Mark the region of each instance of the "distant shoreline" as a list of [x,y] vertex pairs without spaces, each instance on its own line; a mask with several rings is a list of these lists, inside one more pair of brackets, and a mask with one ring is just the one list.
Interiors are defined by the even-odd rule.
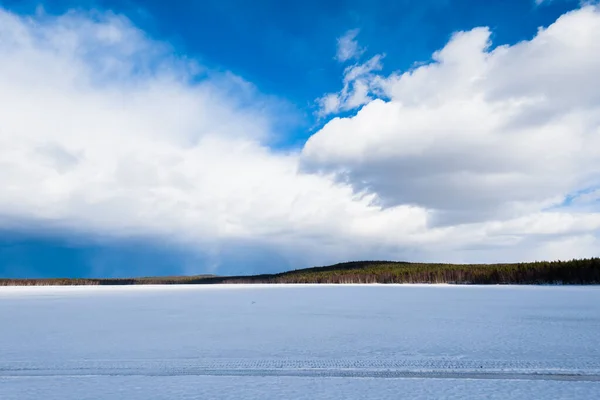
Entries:
[[591,285],[600,284],[600,258],[578,260],[504,264],[436,264],[381,261],[360,261],[337,264],[329,266],[301,269],[275,274],[268,274],[241,276],[217,276],[211,275],[121,278],[88,278],[0,279],[0,286],[112,286],[135,285],[177,285],[184,284],[203,285],[226,284],[355,284],[368,283],[391,284],[414,284],[495,285],[499,284],[528,285]]

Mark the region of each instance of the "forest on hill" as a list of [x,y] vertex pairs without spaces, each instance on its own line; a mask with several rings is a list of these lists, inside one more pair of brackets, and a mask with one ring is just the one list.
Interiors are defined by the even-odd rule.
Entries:
[[462,284],[600,284],[600,258],[592,258],[567,261],[538,262],[503,264],[445,264],[378,261],[360,261],[343,263],[329,266],[308,268],[273,274],[241,276],[218,276],[210,275],[159,277],[121,278],[60,278],[38,279],[0,279],[0,286],[55,285],[130,285],[153,284],[234,284],[239,283],[272,284],[278,283],[291,284],[307,284],[311,283],[332,284],[373,283],[389,284],[398,283],[437,283]]

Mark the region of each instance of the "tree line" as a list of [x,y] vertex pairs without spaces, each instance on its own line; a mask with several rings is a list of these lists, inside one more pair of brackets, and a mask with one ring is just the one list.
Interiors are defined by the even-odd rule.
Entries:
[[273,283],[296,284],[321,283],[330,284],[369,283],[391,284],[396,283],[434,283],[469,284],[600,284],[600,258],[592,258],[579,260],[502,264],[444,264],[377,261],[363,261],[343,263],[330,266],[309,268],[280,273],[245,276],[213,276],[209,275],[189,276],[97,279],[79,278],[21,279],[0,279],[0,285],[127,285],[152,284],[236,284],[243,283],[268,284]]

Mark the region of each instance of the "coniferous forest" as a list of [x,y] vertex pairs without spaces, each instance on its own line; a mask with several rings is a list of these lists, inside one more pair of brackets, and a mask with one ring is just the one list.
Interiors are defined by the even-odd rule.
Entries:
[[303,269],[274,274],[243,276],[216,276],[210,275],[159,277],[117,278],[99,279],[85,278],[13,279],[0,279],[0,286],[19,285],[127,285],[154,284],[232,284],[241,283],[270,284],[274,283],[297,284],[319,283],[327,284],[374,283],[388,284],[397,283],[438,283],[461,284],[600,284],[600,258],[578,260],[503,264],[443,264],[376,261],[361,261],[344,263],[328,266]]

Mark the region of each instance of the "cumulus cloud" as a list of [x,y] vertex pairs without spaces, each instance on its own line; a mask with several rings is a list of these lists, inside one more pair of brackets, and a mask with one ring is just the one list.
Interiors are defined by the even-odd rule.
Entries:
[[[377,258],[452,261],[490,261],[538,258],[545,248],[552,257],[582,256],[597,248],[598,216],[592,209],[578,215],[567,210],[546,210],[575,188],[594,186],[598,164],[598,77],[590,72],[597,71],[597,10],[588,8],[566,16],[528,42],[489,50],[489,32],[486,28],[458,34],[435,57],[433,63],[402,74],[380,76],[381,56],[345,69],[344,89],[326,101],[330,113],[364,106],[351,118],[335,118],[309,140],[304,149],[284,151],[269,148],[276,126],[277,105],[261,96],[251,84],[231,74],[219,74],[177,56],[167,45],[153,40],[123,17],[109,13],[70,13],[58,17],[42,15],[27,17],[0,10],[0,211],[0,228],[9,229],[18,221],[32,221],[36,226],[116,237],[156,237],[181,244],[210,256],[212,272],[218,271],[222,258],[260,253],[279,263],[262,268],[276,270],[354,259]],[[453,223],[438,224],[441,212],[453,213]],[[206,264],[189,273],[207,271]]]
[[390,207],[401,204],[409,204],[430,210],[434,215],[430,222],[443,225],[511,219],[560,205],[567,195],[583,188],[600,187],[600,93],[596,89],[600,84],[600,11],[595,7],[589,6],[564,15],[549,27],[540,29],[534,38],[511,46],[503,45],[492,49],[489,29],[481,28],[456,33],[444,48],[434,54],[432,62],[404,72],[369,77],[367,84],[378,98],[368,102],[352,117],[333,119],[307,141],[301,159],[308,170],[338,174],[339,179],[350,182],[355,189],[376,192],[383,206]]
[[348,30],[345,34],[337,39],[337,48],[336,59],[340,62],[344,62],[360,57],[364,53],[365,49],[361,48],[357,42],[356,38],[359,33],[359,29],[351,29],[353,30]]
[[[417,207],[403,206],[384,211],[373,204],[373,195],[357,195],[349,185],[337,183],[329,177],[300,173],[298,151],[278,152],[270,150],[275,110],[241,78],[228,74],[214,75],[200,66],[175,57],[168,46],[152,40],[123,17],[108,13],[94,14],[72,13],[59,17],[46,16],[24,17],[2,11],[0,15],[0,116],[0,221],[27,220],[71,230],[115,236],[157,236],[180,242],[215,255],[217,265],[220,251],[230,243],[244,243],[244,247],[265,247],[280,254],[294,266],[357,257],[372,250],[371,242],[393,250],[409,238],[410,232],[425,228],[427,211]],[[393,226],[403,226],[392,238],[381,240]],[[240,104],[240,96],[249,100]]]

